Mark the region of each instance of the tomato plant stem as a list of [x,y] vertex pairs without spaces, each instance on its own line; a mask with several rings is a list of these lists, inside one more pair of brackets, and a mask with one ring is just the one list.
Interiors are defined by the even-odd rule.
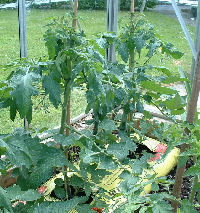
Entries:
[[72,69],[72,63],[71,59],[68,59],[67,62],[67,66],[69,74],[69,78],[67,79],[65,79],[65,85],[64,98],[64,102],[62,108],[62,112],[61,123],[60,132],[58,133],[63,134],[64,134],[65,127],[68,114],[67,111],[69,101],[70,97],[71,89],[71,85]]
[[192,204],[193,202],[195,197],[196,191],[196,186],[198,183],[198,178],[197,174],[194,178],[192,190],[190,194],[189,200]]
[[[129,68],[130,72],[133,72],[134,67],[135,57],[134,47],[130,50],[129,63]],[[134,19],[134,0],[131,0],[131,9],[130,7],[131,15],[131,24],[130,22],[131,28],[131,33],[134,33],[133,21]],[[128,122],[132,121],[133,117],[133,111],[130,111],[127,116],[127,122]],[[128,133],[130,136],[130,129],[128,126],[127,131],[128,129]],[[135,84],[134,81],[134,76],[133,79],[133,85]],[[130,104],[130,101],[129,102]]]
[[127,121],[127,117],[128,119],[127,112],[126,114],[125,109],[123,109],[124,113],[123,111],[120,127],[120,129],[125,131],[127,126],[126,127]]

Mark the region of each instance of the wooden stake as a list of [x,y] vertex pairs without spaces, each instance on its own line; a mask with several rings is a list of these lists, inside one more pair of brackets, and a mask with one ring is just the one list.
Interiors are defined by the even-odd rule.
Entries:
[[130,11],[132,15],[134,12],[134,0],[131,0],[131,6]]
[[[78,0],[75,0],[73,5],[74,17],[72,21],[72,26],[74,30],[75,31],[76,31],[77,25],[77,18],[78,4]],[[71,98],[71,93],[70,91],[70,95],[67,107],[67,118],[66,122],[68,126],[70,126],[71,114],[71,108],[70,104],[71,106],[71,100],[70,102]],[[68,136],[70,135],[70,131],[68,127],[66,130],[66,135]]]
[[[135,54],[134,49],[132,49],[131,51],[130,49],[129,64],[129,68],[130,72],[133,72],[134,66],[135,56],[134,58]],[[132,24],[134,16],[134,0],[131,0],[131,6],[130,10],[131,14],[131,21],[130,23],[132,28]],[[130,112],[127,116],[127,122],[128,122],[132,121],[133,117],[133,112]],[[129,134],[130,133],[130,129],[128,129]],[[130,30],[133,31],[133,29]]]
[[[188,122],[186,123],[193,124],[194,122],[195,116],[197,108],[197,105],[200,88],[200,49],[197,56],[197,58],[195,74],[192,86],[192,91],[190,100],[188,106],[187,117],[186,121]],[[174,186],[173,190],[173,194],[177,199],[180,198],[182,185],[183,181],[183,177],[185,172],[186,164],[179,168],[177,168]],[[186,151],[189,147],[188,144],[182,144],[180,148],[180,153],[182,153]],[[178,205],[176,202],[172,202],[172,206],[174,209],[174,213],[177,213]],[[190,132],[187,128],[185,131],[187,135],[191,133]],[[179,163],[181,161],[182,157],[180,157],[179,159]]]
[[78,0],[75,0],[74,3],[74,17],[72,25],[75,31],[76,31],[77,25],[77,18],[78,4]]

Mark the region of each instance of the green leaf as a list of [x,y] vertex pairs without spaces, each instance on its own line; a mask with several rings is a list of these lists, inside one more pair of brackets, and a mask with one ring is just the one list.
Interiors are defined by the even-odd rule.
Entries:
[[110,174],[112,173],[104,169],[99,169],[97,168],[97,164],[92,164],[94,165],[90,165],[87,169],[87,172],[90,173],[91,177],[91,180],[96,184],[100,183],[105,176]]
[[45,202],[41,203],[38,207],[34,209],[33,213],[62,213],[67,213],[69,212],[78,206],[78,204],[83,203],[87,200],[87,197],[76,197],[67,201],[55,202]]
[[113,154],[117,159],[122,160],[126,158],[129,153],[129,151],[134,151],[136,150],[136,146],[134,142],[129,138],[125,136],[126,135],[121,132],[120,131],[119,137],[121,137],[121,140],[118,144],[117,142],[109,145],[107,151],[109,154]]
[[49,94],[49,99],[55,107],[56,108],[58,107],[61,102],[61,91],[60,84],[54,80],[51,76],[44,76],[42,80],[42,85],[45,90],[45,93],[46,95]]
[[[121,181],[120,187],[123,191],[128,192],[130,192],[138,182],[139,180],[140,179],[136,176],[130,175],[130,176],[129,178],[125,177],[127,178],[122,182]],[[124,176],[119,176],[122,177]]]
[[8,196],[7,195],[6,191],[0,186],[0,207],[2,207],[9,211],[11,213],[13,213],[11,202]]
[[10,106],[10,118],[13,122],[14,121],[16,116],[17,110],[17,106],[15,101],[13,100],[12,104]]
[[184,176],[193,176],[200,175],[200,165],[195,165],[189,168],[188,169],[185,173]]
[[22,191],[20,187],[17,185],[13,185],[15,186],[12,186],[6,189],[7,193],[7,196],[13,201],[17,200],[26,201],[33,201],[37,200],[41,198],[41,194],[37,191],[32,189],[30,189],[27,191]]
[[166,78],[161,82],[165,84],[170,84],[176,82],[186,82],[189,80],[186,78],[182,78],[175,76],[171,76],[167,78]]
[[172,50],[171,55],[174,59],[179,59],[185,54],[179,51],[173,51]]
[[76,186],[80,187],[84,187],[84,182],[82,178],[74,174],[71,178],[70,180],[70,184],[73,186],[78,187]]
[[56,58],[55,57],[56,52],[55,48],[57,45],[55,34],[53,33],[51,29],[49,29],[45,32],[44,39],[46,41],[45,44],[48,49],[49,58],[52,59]]
[[111,132],[110,133],[115,130],[117,130],[117,128],[114,121],[112,120],[106,119],[106,118],[101,122],[99,127],[103,129],[107,132]]
[[62,185],[63,187],[64,182],[62,178],[57,178],[54,182],[56,185],[61,187]]
[[185,165],[189,158],[187,157],[189,156],[182,156],[179,158],[178,165],[177,164],[178,168],[180,168],[184,165]]
[[54,192],[57,198],[58,197],[60,199],[64,199],[66,195],[65,190],[63,187],[55,187]]
[[118,46],[117,44],[117,49],[119,54],[124,62],[127,63],[129,58],[129,50],[126,43],[122,42],[120,42]]
[[154,205],[152,209],[153,211],[153,213],[171,213],[173,209],[171,205],[164,201],[159,201],[161,202],[158,202]]
[[173,110],[177,109],[181,109],[186,105],[182,103],[184,102],[183,101],[179,94],[176,94],[174,98],[164,101],[163,102],[163,103],[168,109]]
[[185,113],[185,109],[184,108],[182,109],[177,110],[175,109],[176,110],[171,110],[171,115],[181,115]]
[[99,156],[99,152],[94,152],[88,149],[85,149],[85,150],[84,154],[81,154],[82,159],[85,164],[89,164],[93,162],[97,162],[95,161],[99,159],[98,154]]
[[67,146],[74,145],[76,141],[77,140],[81,137],[80,136],[76,134],[72,133],[68,136],[60,134],[57,134],[53,136],[53,138],[55,141],[56,142],[60,144],[62,144],[62,146]]
[[[140,209],[139,213],[147,213],[147,211],[149,207],[144,206]],[[152,212],[152,211],[151,210],[151,212]]]
[[117,164],[115,164],[112,157],[103,155],[99,157],[101,158],[101,159],[100,163],[101,161],[100,165],[100,169],[113,170],[117,169],[118,165],[117,167]]
[[182,68],[182,67],[179,66],[178,68],[179,72],[181,78],[186,79],[188,80],[186,81],[184,81],[185,89],[186,87],[187,94],[190,99],[191,95],[191,89],[192,91],[191,87],[190,82],[186,74]]
[[145,46],[146,41],[143,34],[142,36],[141,33],[138,33],[138,35],[134,36],[134,43],[137,51],[139,55],[140,56],[142,48]]
[[93,211],[90,204],[84,204],[76,207],[76,211],[79,213],[94,213],[94,209]]
[[137,173],[140,174],[143,170],[144,169],[148,168],[149,164],[148,166],[148,161],[150,157],[150,154],[145,154],[139,159],[135,159],[133,165],[132,164],[132,169],[133,173]]
[[167,55],[169,55],[173,57],[175,59],[179,59],[185,54],[181,52],[176,50],[174,47],[174,45],[170,43],[165,43],[167,44],[163,44],[162,49],[162,53],[167,53]]
[[12,80],[13,88],[12,92],[10,93],[13,100],[12,104],[14,104],[13,108],[16,108],[17,105],[17,111],[18,109],[21,118],[22,118],[26,117],[29,123],[31,122],[32,118],[32,102],[31,97],[34,96],[38,95],[38,90],[36,86],[34,84],[39,81],[37,80],[41,77],[33,72],[24,72],[17,75],[17,74],[13,76],[11,80]]
[[153,56],[156,51],[160,46],[161,45],[160,41],[154,40],[152,42],[151,41],[147,47],[148,51],[149,50],[147,54],[147,55],[149,58],[153,57]]
[[101,84],[100,80],[101,80],[99,76],[98,76],[96,72],[91,72],[88,77],[88,85],[90,89],[89,91],[92,90],[95,96],[99,94],[101,90]]
[[24,165],[25,166],[29,169],[32,163],[31,157],[25,141],[26,136],[22,137],[18,136],[13,136],[5,139],[4,140],[0,139],[0,145],[1,147],[5,147],[7,151],[6,152],[5,154],[10,161],[12,165],[14,165],[20,167]]
[[190,200],[182,200],[180,211],[181,209],[181,212],[188,213],[197,213],[197,212],[189,201]]
[[157,191],[155,192],[159,191],[159,187],[157,183],[156,185],[155,181],[153,184],[152,182],[152,191]]
[[[36,188],[38,187],[42,184],[46,182],[51,176],[53,172],[53,168],[51,164],[48,165],[48,158],[46,163],[43,163],[45,162],[39,164],[34,168],[29,176],[26,180],[27,182],[28,180],[28,187],[32,188]],[[24,182],[20,183],[23,184],[23,183]]]
[[177,94],[177,91],[166,87],[163,87],[159,84],[154,81],[143,81],[140,83],[143,88],[149,91],[152,91],[160,94],[164,94],[168,95]]

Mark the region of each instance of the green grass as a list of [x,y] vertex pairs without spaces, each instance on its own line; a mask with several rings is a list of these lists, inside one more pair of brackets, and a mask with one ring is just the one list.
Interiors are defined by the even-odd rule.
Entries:
[[[182,66],[183,69],[189,73],[190,73],[191,66],[192,62],[192,54],[188,43],[185,37],[181,27],[178,21],[165,15],[158,13],[146,12],[146,16],[151,22],[155,27],[155,28],[163,41],[170,42],[180,51],[184,53],[184,56],[179,60],[175,60],[171,59],[166,61],[161,65],[169,68],[173,74],[177,75],[178,73],[178,66]],[[193,26],[187,25],[188,30],[190,33],[192,39],[194,39],[195,29]],[[155,60],[157,64],[158,62],[160,65],[160,60],[152,59]]]
[[[177,74],[177,66],[180,65],[188,72],[190,71],[192,55],[183,33],[179,24],[177,21],[164,15],[153,12],[146,12],[145,15],[155,27],[162,40],[173,43],[179,50],[186,54],[179,60],[173,60],[173,59],[162,61],[162,66],[169,67],[172,73]],[[0,49],[1,47],[0,56],[0,81],[6,79],[10,71],[3,68],[3,66],[19,58],[18,28],[17,15],[17,10],[9,10],[7,11],[0,11]],[[50,17],[57,16],[61,16],[65,14],[66,10],[32,10],[27,12],[27,14],[28,58],[38,58],[46,55],[47,51],[44,44],[43,35],[46,29],[44,26],[49,22]],[[106,28],[106,11],[80,11],[79,14],[82,18],[81,23],[84,30],[89,37],[92,37],[95,33],[105,32]],[[46,113],[44,110],[34,110],[32,127],[40,128],[47,127],[53,127],[59,125],[61,109],[54,109],[51,105],[49,109],[50,113]],[[8,110],[1,110],[0,117],[1,128],[0,133],[6,133],[11,131],[18,126],[23,126],[23,122],[21,119],[17,118],[15,122],[10,121]],[[85,110],[86,103],[83,92],[77,90],[72,93],[72,117],[79,114]],[[120,12],[120,18],[122,21],[120,26],[127,22],[128,12]],[[160,64],[160,58],[158,57],[151,60],[151,64]],[[193,39],[194,36],[194,27],[188,26],[189,32],[190,30]]]

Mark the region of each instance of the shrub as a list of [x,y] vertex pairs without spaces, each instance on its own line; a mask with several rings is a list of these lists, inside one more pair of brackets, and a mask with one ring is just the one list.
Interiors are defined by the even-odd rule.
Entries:
[[92,1],[88,0],[83,0],[79,1],[79,9],[105,9],[106,7],[106,1],[104,0],[96,0]]
[[[130,8],[131,1],[129,0],[120,0],[120,9],[123,10],[129,10]],[[145,9],[149,8],[153,8],[158,4],[158,0],[147,0],[146,6]],[[136,8],[140,8],[142,4],[143,0],[135,0],[135,6]]]
[[[79,9],[84,10],[102,10],[106,9],[107,3],[106,5],[107,1],[105,0],[93,0],[95,1],[87,0],[80,0],[79,3]],[[43,4],[39,5],[33,4],[33,7],[38,8],[44,7],[53,8],[60,8],[64,6],[66,7],[70,7],[70,3],[66,4],[66,2],[57,2],[59,3]],[[123,10],[130,10],[130,0],[120,0],[120,9]],[[147,1],[145,9],[150,8],[151,8],[155,7],[158,2],[158,0],[147,0]],[[135,7],[137,8],[139,7],[140,9],[143,0],[135,0]],[[9,0],[11,1],[13,0]]]
[[16,2],[16,0],[1,0],[0,4],[1,2],[1,4],[10,3]]

